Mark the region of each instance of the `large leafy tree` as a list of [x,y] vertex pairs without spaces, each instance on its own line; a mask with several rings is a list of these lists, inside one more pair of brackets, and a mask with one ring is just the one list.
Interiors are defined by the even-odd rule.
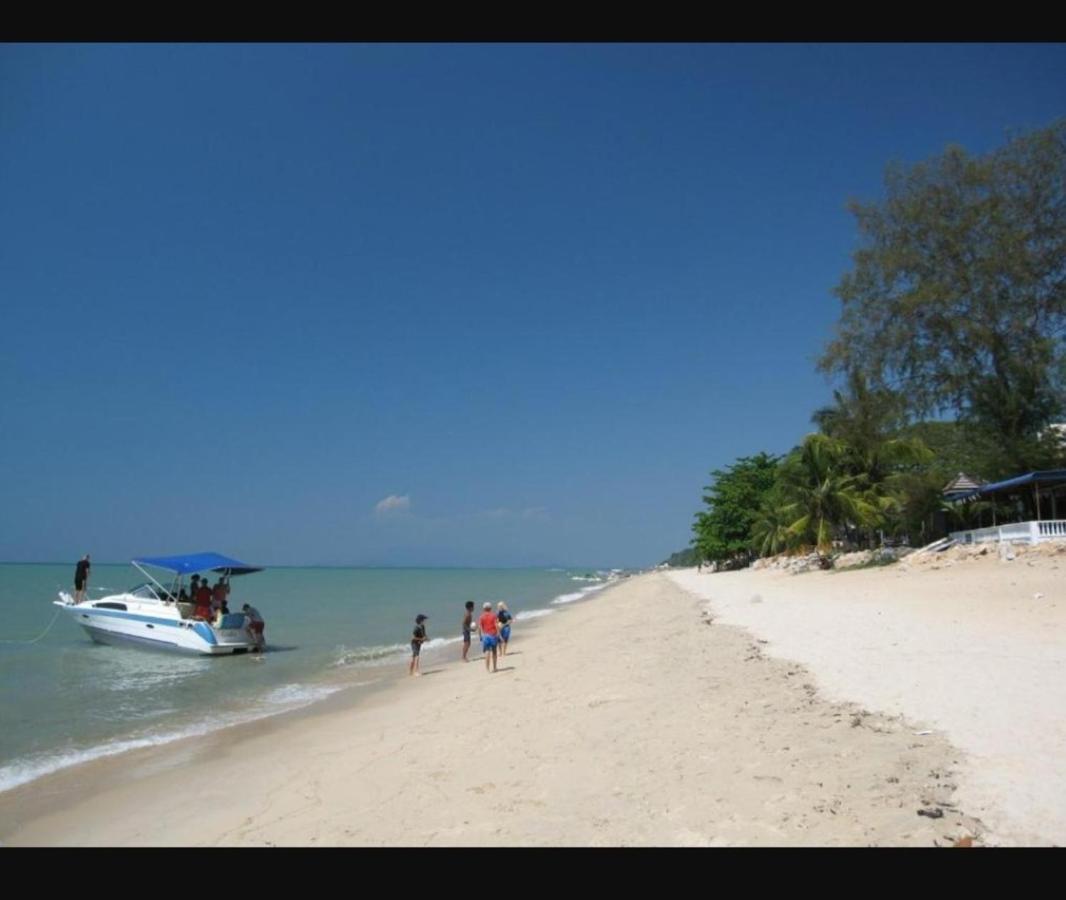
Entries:
[[854,369],[849,372],[845,390],[834,390],[834,405],[817,410],[811,417],[823,433],[837,442],[842,465],[852,474],[865,476],[869,485],[878,491],[889,477],[903,469],[928,463],[933,457],[927,446],[915,435],[902,433],[906,419],[903,403],[899,395],[883,387],[871,388],[864,374]]
[[1066,119],[1046,129],[1017,137],[1000,149],[977,158],[951,146],[940,157],[909,167],[891,166],[886,177],[886,195],[882,203],[852,203],[862,241],[850,270],[835,289],[843,305],[836,335],[819,361],[823,370],[843,377],[859,371],[876,391],[886,388],[900,395],[913,415],[950,412],[989,435],[997,451],[994,475],[1047,464],[1057,447],[1046,439],[1046,425],[1063,412],[1064,335],[1066,331]]
[[754,456],[739,458],[734,464],[712,472],[713,483],[705,488],[703,499],[707,508],[696,515],[693,543],[702,558],[717,562],[746,562],[750,556],[753,526],[765,497],[774,485],[778,462],[778,457],[762,452]]

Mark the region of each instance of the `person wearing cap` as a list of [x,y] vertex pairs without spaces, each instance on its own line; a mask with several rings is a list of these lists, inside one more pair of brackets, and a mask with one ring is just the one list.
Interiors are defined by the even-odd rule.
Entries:
[[505,602],[501,600],[498,604],[497,620],[499,625],[500,644],[499,657],[505,656],[511,631],[511,622],[513,618],[506,606]]
[[493,612],[491,603],[486,601],[483,605],[483,611],[478,621],[478,631],[481,639],[486,668],[488,673],[491,653],[492,672],[497,672],[497,660],[498,626],[496,616]]
[[411,644],[412,657],[409,668],[409,675],[421,675],[420,668],[420,652],[422,644],[428,639],[424,623],[429,617],[423,614],[416,615],[416,617]]
[[462,637],[463,643],[462,658],[464,662],[469,662],[468,656],[471,642],[471,634],[473,627],[473,612],[475,604],[472,600],[465,603],[465,611],[462,623]]

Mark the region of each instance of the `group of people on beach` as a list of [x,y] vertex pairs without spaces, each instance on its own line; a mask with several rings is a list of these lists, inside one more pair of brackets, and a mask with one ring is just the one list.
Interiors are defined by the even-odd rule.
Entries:
[[[467,662],[473,632],[476,628],[482,647],[487,672],[497,672],[498,658],[506,655],[513,618],[504,601],[498,601],[496,613],[490,602],[483,602],[482,612],[475,625],[474,618],[475,603],[467,600],[461,625],[463,642],[462,661]],[[420,675],[420,654],[422,646],[428,639],[425,623],[429,618],[424,613],[416,616],[411,643],[412,658],[409,667],[409,675]]]

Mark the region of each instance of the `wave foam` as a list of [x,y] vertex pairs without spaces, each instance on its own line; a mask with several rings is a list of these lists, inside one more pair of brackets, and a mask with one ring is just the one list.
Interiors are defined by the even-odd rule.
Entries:
[[520,621],[538,618],[554,614],[555,610],[549,609],[536,609],[532,610],[519,612],[515,617],[515,621]]
[[276,688],[267,694],[265,700],[271,708],[255,713],[234,713],[195,723],[186,727],[140,737],[112,741],[91,747],[41,755],[14,762],[0,768],[0,793],[69,767],[133,750],[168,744],[185,738],[202,736],[232,726],[258,720],[309,705],[341,689],[341,686],[315,686],[290,684]]

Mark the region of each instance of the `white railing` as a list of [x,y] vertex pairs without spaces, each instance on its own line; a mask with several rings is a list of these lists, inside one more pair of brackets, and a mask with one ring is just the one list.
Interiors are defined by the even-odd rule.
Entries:
[[1050,520],[1038,522],[1040,539],[1046,540],[1062,538],[1066,538],[1066,520]]
[[1066,520],[1045,520],[1016,523],[986,528],[954,532],[950,536],[960,543],[967,544],[989,542],[1001,542],[1034,544],[1050,540],[1066,540]]

